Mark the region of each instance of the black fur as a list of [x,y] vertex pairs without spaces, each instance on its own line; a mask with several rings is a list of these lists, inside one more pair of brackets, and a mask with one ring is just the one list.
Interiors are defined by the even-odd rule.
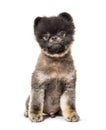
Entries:
[[[34,31],[36,38],[39,43],[41,47],[41,48],[45,49],[45,48],[47,49],[48,47],[48,52],[52,54],[64,52],[62,51],[65,51],[65,48],[66,44],[71,44],[69,43],[73,41],[73,37],[74,31],[75,26],[74,26],[72,17],[67,13],[62,13],[60,14],[56,17],[37,17],[34,22]],[[67,34],[66,35],[62,40],[60,44],[52,45],[50,46],[49,38],[50,39],[52,37],[57,36],[57,33],[63,31]],[[50,37],[45,41],[43,38],[43,37],[47,32],[50,33]]]

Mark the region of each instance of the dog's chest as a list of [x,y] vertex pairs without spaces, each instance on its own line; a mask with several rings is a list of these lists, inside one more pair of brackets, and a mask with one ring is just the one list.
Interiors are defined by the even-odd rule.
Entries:
[[43,77],[47,79],[49,78],[50,79],[59,79],[63,78],[67,75],[67,71],[65,67],[66,66],[61,65],[63,64],[57,63],[52,63],[50,64],[49,64],[45,66],[43,66],[43,69],[39,74]]
[[75,71],[68,68],[68,67],[61,63],[50,63],[52,64],[44,65],[42,69],[42,70],[38,72],[38,78],[40,82],[45,82],[47,80],[54,79],[61,80],[65,79],[68,80],[72,79],[75,72]]
[[46,73],[45,74],[49,76],[51,78],[55,78],[60,79],[66,76],[67,75],[67,71],[65,67],[66,66],[64,66],[60,63],[53,63],[49,65],[46,69]]

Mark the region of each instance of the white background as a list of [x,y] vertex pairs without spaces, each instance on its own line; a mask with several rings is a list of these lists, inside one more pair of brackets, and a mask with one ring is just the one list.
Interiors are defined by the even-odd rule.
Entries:
[[[7,130],[5,129],[14,130],[32,130],[43,129],[47,130],[54,129],[79,130],[77,129],[86,130],[95,129],[102,130],[106,129],[106,66],[106,5],[105,0],[0,0],[0,129]],[[59,13],[64,11],[70,13],[73,17],[75,24],[76,28],[75,39],[72,49],[74,59],[77,70],[77,86],[76,99],[77,109],[79,114],[81,118],[81,121],[77,123],[73,123],[67,122],[61,117],[47,119],[40,123],[33,123],[23,116],[24,108],[25,101],[30,91],[31,72],[33,72],[37,58],[40,52],[39,47],[35,40],[33,33],[33,21],[35,17],[40,16],[45,16],[58,15]]]

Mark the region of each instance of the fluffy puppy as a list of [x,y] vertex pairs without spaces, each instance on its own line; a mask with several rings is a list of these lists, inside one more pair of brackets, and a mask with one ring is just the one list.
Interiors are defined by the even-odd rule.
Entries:
[[41,53],[37,62],[35,70],[32,76],[31,89],[30,95],[26,101],[26,105],[25,116],[29,117],[29,119],[33,122],[39,122],[43,120],[43,113],[45,113],[50,116],[53,117],[58,113],[62,115],[66,121],[74,122],[79,121],[79,117],[76,111],[75,102],[75,90],[76,76],[76,72],[71,54],[70,45],[72,44],[73,40],[73,36],[75,27],[71,15],[65,12],[58,15],[59,16],[49,17],[37,17],[34,21],[34,33],[36,37],[36,39],[39,44],[41,48]]

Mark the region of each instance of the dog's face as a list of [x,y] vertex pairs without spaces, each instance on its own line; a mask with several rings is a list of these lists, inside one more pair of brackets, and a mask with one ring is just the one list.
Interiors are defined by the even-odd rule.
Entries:
[[72,17],[67,13],[62,13],[60,14],[56,17],[37,17],[34,22],[34,32],[37,40],[41,48],[42,49],[47,53],[52,55],[57,54],[61,54],[65,52],[69,47],[69,46],[72,42],[73,40],[74,28],[75,28],[74,26]]

